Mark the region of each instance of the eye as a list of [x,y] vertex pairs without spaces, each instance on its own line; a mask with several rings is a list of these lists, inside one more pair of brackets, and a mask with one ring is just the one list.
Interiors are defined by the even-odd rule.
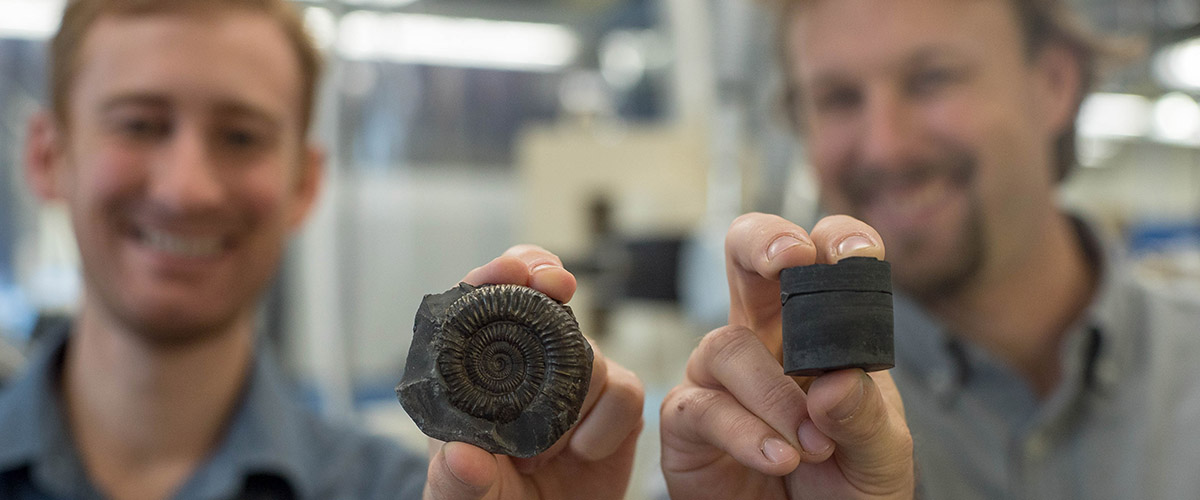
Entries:
[[241,149],[248,148],[252,148],[264,142],[259,133],[246,129],[231,129],[222,132],[222,142],[228,146]]
[[944,67],[933,67],[919,70],[911,76],[908,82],[908,89],[911,94],[917,96],[926,96],[935,94],[944,89],[960,81],[963,76],[963,72],[952,68]]
[[230,153],[255,153],[269,149],[276,143],[278,134],[274,127],[247,120],[230,120],[226,123],[218,124],[212,133],[213,143],[218,147]]
[[855,88],[846,86],[820,91],[815,97],[815,106],[818,111],[824,113],[830,113],[850,111],[860,106],[863,100],[861,92]]
[[150,117],[136,116],[127,116],[117,120],[116,126],[118,133],[126,137],[137,140],[147,140],[163,138],[170,134],[171,125],[167,120]]

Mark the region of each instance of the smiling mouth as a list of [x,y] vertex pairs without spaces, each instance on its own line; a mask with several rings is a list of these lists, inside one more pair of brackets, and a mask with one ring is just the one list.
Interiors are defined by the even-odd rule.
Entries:
[[867,168],[847,170],[843,183],[853,206],[868,212],[884,213],[894,218],[921,218],[949,202],[956,194],[969,189],[976,171],[976,161],[966,152],[953,148],[940,158],[910,164],[898,169]]
[[898,217],[917,217],[937,208],[947,200],[956,186],[947,179],[940,178],[938,179],[931,179],[919,185],[889,189],[879,193],[872,203],[868,203],[866,207],[886,210]]
[[137,232],[137,238],[140,243],[152,250],[183,257],[194,258],[203,258],[214,257],[220,254],[227,246],[221,237],[209,237],[183,236],[167,232],[150,229],[142,229]]

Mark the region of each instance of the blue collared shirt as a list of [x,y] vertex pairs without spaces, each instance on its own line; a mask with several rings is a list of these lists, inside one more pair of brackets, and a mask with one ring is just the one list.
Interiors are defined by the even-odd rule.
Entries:
[[[420,499],[427,466],[424,459],[406,451],[392,441],[349,428],[330,425],[308,412],[293,400],[269,355],[257,354],[245,393],[222,442],[172,497],[177,500],[258,499]],[[46,345],[47,349],[32,359],[24,373],[0,394],[0,499],[14,500],[104,499],[89,479],[68,430],[56,385],[68,336],[62,332]]]
[[1115,244],[1104,248],[1081,224],[1080,228],[1101,279],[1092,304],[1066,333],[1061,349],[1061,382],[1047,398],[1039,399],[1020,375],[984,349],[960,339],[912,301],[898,296],[895,304],[896,366],[892,373],[901,392],[914,441],[919,483],[925,499],[981,500],[986,499],[1195,499],[1200,497],[1200,329],[1200,300],[1195,294],[1179,293],[1160,281],[1149,279]]

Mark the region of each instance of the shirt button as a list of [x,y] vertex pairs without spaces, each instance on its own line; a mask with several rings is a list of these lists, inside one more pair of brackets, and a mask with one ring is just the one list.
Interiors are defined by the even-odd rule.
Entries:
[[1048,443],[1046,438],[1039,434],[1026,440],[1024,447],[1027,461],[1039,461],[1045,456],[1048,449]]

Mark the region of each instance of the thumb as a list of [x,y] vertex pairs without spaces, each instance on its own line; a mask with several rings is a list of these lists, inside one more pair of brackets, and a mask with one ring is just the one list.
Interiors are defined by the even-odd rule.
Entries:
[[873,376],[882,378],[879,383],[858,368],[830,373],[817,378],[809,389],[808,402],[810,417],[818,429],[836,443],[834,456],[847,480],[862,491],[878,494],[911,494],[913,490],[913,445],[910,433],[905,422],[898,394],[883,394],[880,389],[895,393],[895,386],[886,372],[878,372]]
[[495,456],[475,446],[458,442],[448,442],[443,444],[430,462],[424,496],[424,500],[458,500],[483,499],[496,483],[499,468]]

